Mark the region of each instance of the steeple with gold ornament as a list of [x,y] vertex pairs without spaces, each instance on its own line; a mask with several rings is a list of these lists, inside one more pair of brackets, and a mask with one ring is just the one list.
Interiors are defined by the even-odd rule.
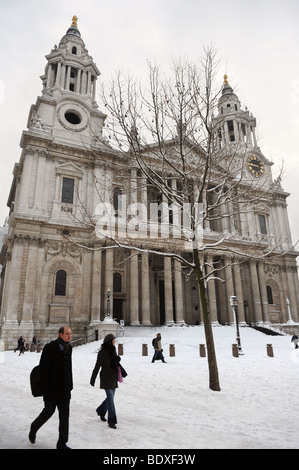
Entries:
[[43,82],[43,92],[49,96],[56,96],[64,91],[76,93],[92,100],[95,106],[96,86],[96,81],[100,73],[92,58],[88,53],[77,24],[78,16],[73,16],[71,24],[66,33],[62,38],[58,46],[55,45],[50,54],[46,56],[48,62],[46,66],[44,75],[41,78]]
[[43,83],[42,96],[37,99],[36,104],[31,107],[27,124],[30,131],[37,133],[43,131],[43,135],[53,139],[57,142],[72,143],[83,147],[92,145],[101,146],[103,125],[106,115],[99,111],[96,99],[96,86],[97,78],[100,74],[99,70],[87,50],[78,27],[78,16],[73,16],[71,24],[57,46],[57,44],[46,57],[47,61],[44,73],[41,77]]
[[217,143],[218,150],[225,148],[228,148],[232,145],[237,145],[240,149],[246,146],[246,148],[256,148],[257,146],[255,131],[256,125],[256,120],[246,108],[242,110],[240,101],[229,82],[228,77],[225,73],[220,97],[218,103],[218,114],[214,119],[215,132],[218,134]]

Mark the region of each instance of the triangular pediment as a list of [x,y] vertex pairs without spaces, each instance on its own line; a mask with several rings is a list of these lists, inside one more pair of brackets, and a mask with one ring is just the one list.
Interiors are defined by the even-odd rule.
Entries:
[[56,174],[60,174],[66,176],[81,178],[82,178],[83,174],[83,172],[80,167],[75,164],[71,162],[67,162],[62,164],[61,164],[56,167]]

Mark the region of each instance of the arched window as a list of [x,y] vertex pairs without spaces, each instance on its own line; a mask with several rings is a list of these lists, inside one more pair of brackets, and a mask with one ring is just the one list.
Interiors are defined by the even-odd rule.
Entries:
[[66,289],[67,273],[63,270],[58,270],[56,274],[55,289],[55,296],[65,296],[66,294]]
[[72,54],[77,55],[77,49],[74,45],[72,48]]
[[113,276],[113,291],[115,292],[119,292],[119,294],[122,290],[122,283],[121,274],[119,273],[114,273]]
[[268,304],[272,304],[274,303],[273,300],[272,288],[271,287],[267,285],[266,287],[267,293]]

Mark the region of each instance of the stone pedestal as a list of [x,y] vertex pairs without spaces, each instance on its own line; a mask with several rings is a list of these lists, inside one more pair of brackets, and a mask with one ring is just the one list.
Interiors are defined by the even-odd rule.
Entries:
[[[89,325],[88,330],[91,331],[89,330],[97,331],[97,340],[103,340],[107,334],[113,334],[116,338],[117,334],[117,331],[119,326],[118,322],[117,322],[107,315],[104,320],[100,322]],[[89,332],[87,336],[91,336]]]

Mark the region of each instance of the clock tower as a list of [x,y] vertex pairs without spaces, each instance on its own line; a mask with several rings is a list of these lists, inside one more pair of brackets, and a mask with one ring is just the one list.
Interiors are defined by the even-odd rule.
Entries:
[[229,83],[227,75],[225,75],[220,98],[218,102],[218,114],[214,121],[216,135],[217,149],[218,155],[234,152],[239,155],[245,160],[244,165],[248,177],[260,178],[269,173],[265,170],[273,164],[265,158],[257,144],[256,133],[256,120],[253,116],[247,109],[242,110],[240,100]]

